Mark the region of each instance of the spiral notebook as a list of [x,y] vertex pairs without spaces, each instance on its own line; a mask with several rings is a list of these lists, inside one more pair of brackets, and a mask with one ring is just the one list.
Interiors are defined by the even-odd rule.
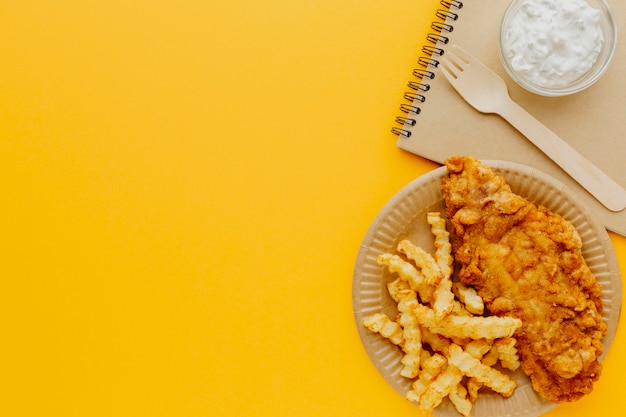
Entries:
[[510,96],[519,104],[619,183],[626,188],[626,124],[623,113],[624,99],[626,95],[626,79],[621,72],[626,65],[626,2],[614,0],[608,2],[615,15],[619,36],[617,47],[611,66],[598,82],[585,91],[568,97],[556,98],[538,96],[525,91],[508,77],[499,59],[497,45],[501,19],[509,2],[504,0],[466,0],[462,1],[441,1],[441,7],[433,18],[432,31],[424,41],[423,52],[413,73],[396,125],[392,130],[397,137],[397,147],[439,163],[453,155],[470,155],[480,159],[497,159],[521,163],[542,171],[565,183],[579,199],[584,201],[595,212],[608,230],[626,236],[626,211],[612,212],[604,207],[523,136],[497,115],[479,113],[469,106],[448,83],[438,69],[438,59],[448,47],[457,44],[499,74],[507,84]]

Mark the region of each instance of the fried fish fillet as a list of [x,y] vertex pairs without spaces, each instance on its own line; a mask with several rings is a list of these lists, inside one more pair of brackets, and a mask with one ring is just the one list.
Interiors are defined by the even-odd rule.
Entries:
[[445,201],[447,215],[453,226],[453,248],[456,261],[460,265],[459,278],[463,283],[474,286],[492,314],[518,317],[523,322],[522,327],[515,333],[523,370],[531,379],[534,389],[547,400],[557,403],[575,400],[591,392],[601,373],[601,365],[598,360],[603,350],[602,338],[607,332],[607,326],[601,316],[603,306],[600,286],[581,254],[581,238],[571,223],[560,216],[513,193],[503,177],[497,175],[488,167],[471,157],[452,157],[445,161],[449,174],[442,182],[441,189]]

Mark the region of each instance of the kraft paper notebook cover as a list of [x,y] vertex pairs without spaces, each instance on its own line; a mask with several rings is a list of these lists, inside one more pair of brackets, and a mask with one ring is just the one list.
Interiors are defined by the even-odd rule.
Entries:
[[465,0],[461,1],[442,1],[442,8],[433,16],[432,33],[424,40],[423,55],[414,71],[415,78],[409,82],[409,89],[405,95],[407,101],[401,106],[402,114],[397,119],[399,125],[392,130],[398,135],[396,144],[400,148],[440,163],[451,155],[470,155],[480,159],[503,160],[521,163],[542,171],[561,181],[596,213],[607,229],[626,236],[626,211],[612,212],[604,207],[515,129],[497,115],[479,113],[467,104],[449,84],[439,70],[437,58],[455,43],[477,58],[501,76],[507,84],[510,97],[624,187],[626,187],[626,118],[623,110],[626,97],[626,78],[622,73],[626,63],[626,2],[613,0],[608,2],[615,16],[619,37],[614,57],[609,69],[599,81],[583,92],[562,98],[544,97],[530,93],[518,86],[508,77],[499,58],[498,41],[501,19],[509,3],[507,0]]

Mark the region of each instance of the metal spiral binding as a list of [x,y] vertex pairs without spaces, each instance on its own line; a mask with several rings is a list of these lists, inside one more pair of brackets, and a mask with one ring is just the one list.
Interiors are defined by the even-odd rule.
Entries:
[[408,84],[410,91],[405,92],[404,97],[410,104],[404,103],[400,106],[400,110],[406,115],[396,117],[395,121],[400,127],[395,126],[391,130],[394,135],[398,136],[411,137],[411,132],[403,127],[410,126],[414,126],[417,122],[413,116],[418,115],[421,111],[419,104],[426,102],[426,97],[423,93],[427,92],[431,86],[425,81],[435,78],[435,73],[428,68],[439,66],[438,57],[442,56],[444,51],[439,45],[446,45],[449,41],[447,34],[453,31],[454,26],[446,22],[458,20],[459,14],[452,10],[460,10],[463,6],[462,1],[449,1],[441,0],[440,3],[444,8],[436,11],[435,15],[438,20],[433,22],[431,25],[433,32],[429,33],[426,38],[427,44],[422,47],[422,51],[423,55],[419,57],[418,62],[421,68],[415,68],[412,75],[417,78],[417,81],[410,81]]

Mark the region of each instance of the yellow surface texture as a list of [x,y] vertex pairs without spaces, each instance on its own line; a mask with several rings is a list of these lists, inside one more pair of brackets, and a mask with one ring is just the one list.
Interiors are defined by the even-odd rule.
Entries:
[[[359,340],[352,314],[351,290],[352,271],[360,242],[377,212],[404,185],[437,165],[397,149],[390,131],[438,1],[274,0],[263,1],[167,0],[0,0],[0,169],[1,199],[0,382],[0,416],[301,416],[420,416],[419,411],[389,387],[371,364]],[[626,408],[622,379],[626,371],[623,321],[593,395],[549,412],[550,417],[621,416]],[[622,269],[626,267],[626,239],[612,235]]]

